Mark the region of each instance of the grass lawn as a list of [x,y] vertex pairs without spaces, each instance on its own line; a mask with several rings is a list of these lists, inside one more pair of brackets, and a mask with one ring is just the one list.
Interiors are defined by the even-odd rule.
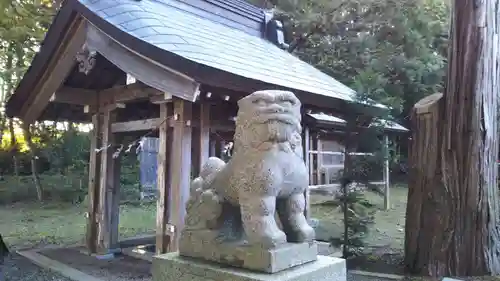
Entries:
[[[5,240],[11,247],[22,248],[48,244],[60,244],[65,245],[83,242],[85,231],[86,220],[84,216],[86,209],[83,205],[67,203],[33,203],[0,204],[0,231]],[[376,222],[368,238],[367,244],[373,246],[387,246],[398,249],[402,249],[404,237],[404,221],[405,217],[407,188],[393,187],[391,191],[391,202],[392,208],[389,212],[382,210],[383,204],[383,198],[379,195],[370,192],[366,193],[367,199],[381,208],[376,215]],[[149,233],[154,233],[156,221],[156,205],[152,203],[138,204],[129,204],[120,206],[120,234],[122,238]],[[327,241],[331,236],[338,237],[342,231],[342,215],[340,211],[330,206],[316,204],[332,198],[323,196],[312,195],[312,217],[319,219],[320,225],[317,231],[317,239]],[[0,186],[0,195],[12,194],[12,190],[20,191],[27,188],[22,188],[24,181],[29,185],[29,179],[23,180],[16,187],[5,193],[7,185]],[[69,181],[62,188],[73,187],[77,184]],[[50,181],[45,179],[45,186],[52,186]]]
[[[22,248],[50,244],[60,244],[65,245],[79,243],[83,242],[85,232],[86,220],[84,216],[86,208],[80,205],[60,204],[49,203],[45,204],[33,203],[19,203],[14,205],[0,206],[0,229],[3,237],[8,245],[15,248]],[[120,234],[122,238],[154,232],[156,221],[155,217],[156,209],[156,204],[145,204],[141,205],[122,205],[120,208]]]
[[[372,192],[365,192],[366,199],[377,206],[378,210],[375,216],[375,223],[368,236],[366,243],[371,246],[380,246],[389,247],[395,249],[403,249],[404,241],[404,227],[406,211],[407,192],[407,188],[398,186],[393,186],[390,192],[390,199],[391,209],[386,212],[383,208],[383,197]],[[321,205],[320,203],[331,199],[331,197],[316,195],[311,195],[311,216],[319,220],[319,226],[316,230],[318,240],[328,241],[330,237],[340,237],[343,230],[343,224],[342,219],[343,215],[339,210],[327,205]]]

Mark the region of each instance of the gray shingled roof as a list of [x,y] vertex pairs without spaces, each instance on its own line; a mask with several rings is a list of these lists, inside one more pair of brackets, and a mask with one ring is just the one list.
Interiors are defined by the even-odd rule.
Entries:
[[[348,123],[344,119],[334,116],[330,114],[320,113],[308,113],[307,115],[311,117],[316,120],[325,122],[329,123],[333,125],[342,126],[344,126]],[[386,130],[398,132],[408,132],[409,130],[401,125],[395,122],[389,120],[382,119],[377,121],[380,122],[380,126],[383,126]],[[375,126],[375,124],[371,124],[370,126]]]
[[354,91],[336,80],[266,40],[249,34],[221,23],[215,22],[196,14],[188,12],[190,7],[182,10],[177,8],[181,5],[187,5],[174,0],[144,0],[140,1],[126,0],[79,0],[84,5],[99,16],[120,29],[148,43],[197,63],[238,75],[242,77],[254,79],[275,85],[348,101],[354,101]]

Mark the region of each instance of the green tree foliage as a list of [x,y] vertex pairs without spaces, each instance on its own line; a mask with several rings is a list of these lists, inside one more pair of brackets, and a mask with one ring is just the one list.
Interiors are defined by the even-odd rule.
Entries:
[[[16,1],[4,0],[0,0],[0,69],[1,77],[5,82],[6,76],[11,76],[15,85],[25,71],[27,66],[38,49],[40,44],[44,37],[48,27],[53,18],[54,12],[50,1],[22,0]],[[23,49],[23,57],[15,59],[23,60],[20,67],[6,69],[4,63],[9,56],[16,57],[16,49]],[[7,98],[10,93],[6,93],[3,99]]]
[[[6,172],[13,171],[17,176],[26,169],[31,171],[38,196],[41,201],[42,191],[37,172],[40,165],[45,166],[52,159],[45,157],[45,163],[39,161],[42,146],[40,140],[44,133],[45,126],[23,126],[19,120],[9,119],[5,116],[3,108],[7,100],[13,92],[37,51],[42,41],[56,11],[54,4],[51,0],[19,0],[15,1],[5,0],[0,0],[0,105],[2,109],[0,113],[0,142],[2,150],[0,152],[0,176]],[[21,135],[26,141],[22,144],[18,143]],[[20,151],[24,145],[28,149],[28,153]],[[8,136],[8,145],[4,145],[6,136]]]
[[448,27],[448,5],[441,0],[418,1],[414,0],[359,0],[355,1],[299,0],[285,0],[263,1],[255,0],[256,4],[269,7],[274,6],[276,12],[286,25],[291,51],[303,59],[369,98],[392,107],[391,113],[396,120],[408,126],[407,118],[410,109],[416,101],[427,95],[442,90],[445,71]]
[[[448,5],[441,0],[369,0],[336,0],[271,0],[263,1],[255,0],[255,4],[274,8],[279,17],[284,21],[290,43],[289,51],[357,91],[358,98],[365,101],[369,99],[390,106],[390,115],[380,117],[392,119],[408,127],[409,123],[408,117],[411,109],[416,102],[425,96],[442,90],[445,74],[448,27]],[[364,198],[362,192],[348,187],[354,182],[368,184],[374,167],[379,166],[388,155],[381,146],[381,142],[374,141],[380,134],[380,125],[359,133],[353,140],[347,141],[345,145],[355,142],[355,147],[346,147],[346,151],[364,150],[377,152],[375,157],[363,159],[355,159],[346,155],[345,167],[340,176],[342,193],[329,203],[340,206],[344,216],[344,237],[332,239],[332,244],[336,246],[343,245],[343,257],[359,254],[363,247],[363,240],[373,222],[373,207]],[[399,143],[406,155],[406,141]],[[346,135],[354,134],[354,130],[347,129]]]
[[[407,115],[414,102],[423,96],[441,90],[444,71],[447,37],[447,6],[439,0],[354,0],[252,0],[260,6],[274,7],[278,16],[284,20],[290,45],[290,51],[359,92],[362,98],[369,98],[392,106],[391,114],[399,122],[407,125]],[[16,87],[21,76],[25,72],[44,37],[56,11],[57,1],[47,0],[0,0],[0,106],[4,103]],[[88,151],[88,140],[85,133],[55,130],[55,124],[33,126],[32,136],[40,158],[47,160],[37,164],[42,166],[49,165],[56,173],[63,173],[71,169],[78,169],[86,164]],[[10,140],[8,121],[0,110],[0,137],[3,149],[7,151]],[[15,141],[18,142],[20,167],[29,171],[29,157],[23,154],[23,134],[17,131]],[[12,171],[12,156],[5,151],[0,151],[0,170]],[[15,120],[14,125],[21,125]]]

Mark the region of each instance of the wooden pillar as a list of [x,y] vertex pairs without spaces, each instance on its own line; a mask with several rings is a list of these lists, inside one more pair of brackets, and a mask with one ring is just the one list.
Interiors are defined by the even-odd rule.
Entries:
[[171,137],[171,130],[169,130],[169,123],[167,119],[172,115],[168,103],[162,103],[160,106],[160,119],[163,121],[159,128],[159,148],[157,156],[158,165],[157,169],[157,185],[158,191],[157,206],[156,229],[156,253],[160,254],[168,252],[168,248],[170,244],[170,239],[173,235],[172,228],[168,227],[169,219],[170,179],[170,172],[169,168],[170,154],[172,150],[171,146],[172,142]]
[[[120,196],[121,186],[120,182],[121,172],[121,154],[117,154],[119,155],[114,156],[112,160],[113,165],[112,166],[113,171],[112,172],[113,179],[112,184],[112,189],[108,197],[110,209],[110,249],[119,249],[119,228],[120,206]],[[122,137],[114,136],[116,142],[121,142]],[[114,155],[114,149],[110,152]]]
[[215,156],[222,159],[224,157],[222,157],[224,149],[225,144],[226,144],[225,140],[219,138],[219,139],[216,140],[215,145]]
[[192,118],[192,103],[175,97],[173,100],[174,111],[173,120],[172,150],[170,162],[171,189],[170,209],[170,227],[173,231],[173,235],[169,247],[169,251],[177,251],[179,235],[184,223],[185,209],[185,203],[189,196],[189,192],[191,176],[191,146],[192,130],[191,126]]
[[113,196],[118,185],[115,185],[115,160],[113,157],[114,150],[113,145],[115,142],[113,133],[111,131],[111,125],[114,121],[116,115],[110,110],[106,110],[102,113],[101,150],[99,151],[101,160],[100,166],[99,215],[98,226],[99,224],[98,237],[98,252],[107,254],[112,247],[117,245],[118,241],[113,241],[114,237],[118,238],[118,225],[112,224],[113,213],[120,211],[118,210],[112,209],[113,205],[118,206],[118,204],[113,204],[114,199]]
[[215,139],[211,139],[209,142],[209,156],[211,157],[215,157],[216,155],[216,149],[217,141]]
[[193,152],[192,157],[193,161],[193,175],[197,176],[200,172],[202,167],[206,162],[210,155],[210,104],[204,103],[202,102],[197,109],[196,115],[197,121],[198,126],[193,129]]
[[199,154],[200,152],[200,161],[199,165],[200,169],[207,161],[209,157],[210,143],[210,104],[202,103],[200,110],[200,138],[198,144],[200,148]]
[[[310,144],[310,134],[309,129],[307,126],[304,128],[303,135],[303,157],[306,167],[307,171],[309,171],[310,167],[310,160],[309,156]],[[310,182],[310,178],[308,184],[308,185],[306,190],[304,194],[305,198],[305,208],[304,213],[307,219],[309,220],[311,215],[310,212],[310,192],[309,188]]]
[[310,172],[311,177],[311,181],[313,185],[320,185],[319,170],[320,165],[319,164],[320,159],[319,161],[320,156],[319,151],[319,133],[315,131],[311,138],[311,143],[313,150],[316,152],[312,154],[311,161],[311,168]]
[[[314,169],[314,154],[310,153],[308,153],[308,160],[309,178],[309,186],[314,185],[314,177],[313,173]],[[311,149],[314,150],[312,135],[309,130],[309,134],[308,140],[309,152]]]
[[101,128],[102,119],[99,113],[92,115],[93,129],[91,133],[90,154],[88,175],[89,174],[88,197],[87,229],[86,230],[86,244],[87,248],[90,253],[97,253],[98,229],[98,216],[100,173],[100,163],[101,159],[96,150],[101,147]]
[[383,138],[384,144],[384,151],[385,155],[384,156],[383,175],[384,185],[384,206],[385,210],[389,210],[390,208],[390,180],[389,153],[389,144],[388,135],[384,134]]
[[319,133],[317,133],[316,136],[316,151],[318,152],[317,155],[317,162],[316,173],[317,183],[318,185],[323,184],[322,179],[322,175],[321,171],[322,167],[322,156],[324,156],[320,153],[322,152],[321,140],[319,136]]

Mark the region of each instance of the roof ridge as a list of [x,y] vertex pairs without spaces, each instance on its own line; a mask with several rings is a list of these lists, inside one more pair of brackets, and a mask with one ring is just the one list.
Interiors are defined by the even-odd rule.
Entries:
[[232,6],[243,12],[247,12],[251,13],[255,15],[262,16],[264,12],[264,10],[260,8],[245,1],[237,0],[204,0],[210,2],[211,2],[215,4],[217,2],[221,4],[224,8],[224,4]]
[[[265,15],[263,9],[240,0],[173,0],[173,1],[185,4],[205,11],[214,13],[215,12],[202,4],[206,3],[219,9],[222,9],[233,14],[252,20],[256,22],[263,23]],[[172,5],[166,0],[153,0],[153,1],[162,3],[168,5]]]

